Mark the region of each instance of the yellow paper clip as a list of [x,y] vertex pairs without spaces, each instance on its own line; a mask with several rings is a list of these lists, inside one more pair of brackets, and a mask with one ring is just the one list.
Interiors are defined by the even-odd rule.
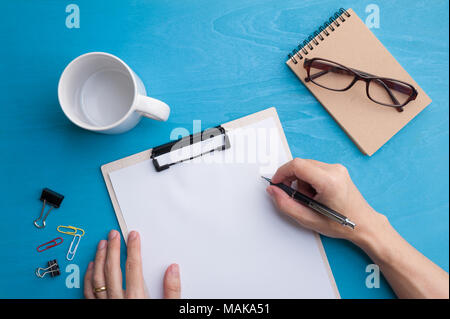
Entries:
[[[70,226],[66,226],[60,225],[57,227],[57,231],[64,234],[71,235],[76,236],[74,235],[84,236],[85,232],[83,229],[76,227],[68,225]],[[70,229],[70,231],[69,231],[64,229]],[[78,233],[80,230],[81,234]]]

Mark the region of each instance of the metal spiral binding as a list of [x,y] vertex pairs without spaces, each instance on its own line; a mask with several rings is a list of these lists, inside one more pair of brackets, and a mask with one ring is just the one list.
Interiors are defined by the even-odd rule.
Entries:
[[[292,52],[288,54],[288,56],[294,64],[298,63],[297,59],[302,60],[308,53],[314,49],[314,45],[317,46],[327,37],[339,27],[340,27],[341,23],[346,21],[344,17],[350,17],[351,15],[343,8],[341,8],[332,16],[321,26],[312,34],[301,43]],[[325,37],[322,35],[324,33]]]

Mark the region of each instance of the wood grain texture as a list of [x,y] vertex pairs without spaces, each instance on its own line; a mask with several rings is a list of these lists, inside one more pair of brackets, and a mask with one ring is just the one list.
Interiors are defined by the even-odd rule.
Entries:
[[[57,225],[75,225],[87,230],[74,260],[83,274],[99,240],[106,237],[109,230],[118,226],[99,168],[102,164],[139,152],[168,141],[173,128],[182,127],[192,131],[192,120],[202,120],[202,129],[226,122],[272,106],[276,107],[293,155],[347,165],[354,181],[374,208],[385,214],[402,235],[429,258],[448,271],[449,177],[448,28],[448,1],[377,1],[380,11],[380,28],[371,30],[432,99],[433,103],[371,158],[362,155],[330,116],[284,64],[287,53],[312,32],[339,7],[352,7],[364,21],[365,9],[372,1],[268,1],[264,0],[106,1],[77,0],[81,13],[81,29],[65,28],[65,2],[56,0],[29,1],[17,0],[2,3],[0,69],[3,79],[0,83],[0,167],[3,219],[0,225],[0,270],[8,275],[0,282],[0,297],[33,297],[80,298],[83,290],[64,286],[67,245],[63,244],[38,255],[34,247],[55,237]],[[130,65],[143,80],[150,95],[168,103],[173,111],[167,124],[144,119],[133,131],[117,136],[100,135],[78,129],[65,118],[58,104],[56,89],[59,77],[66,64],[78,55],[91,51],[104,51],[117,55]],[[359,249],[344,241],[322,238],[342,298],[388,298],[394,295],[383,279],[380,289],[367,289],[365,268],[370,261]],[[39,194],[46,186],[66,196],[60,208],[51,213],[46,230],[37,230],[32,224],[40,209]],[[55,258],[61,263],[62,276],[43,281],[33,274],[35,268]]]

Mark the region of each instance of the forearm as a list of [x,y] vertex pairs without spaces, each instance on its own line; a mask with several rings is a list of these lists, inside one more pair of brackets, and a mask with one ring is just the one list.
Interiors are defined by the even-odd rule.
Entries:
[[449,298],[449,275],[443,270],[423,255],[403,239],[395,230],[384,216],[377,214],[375,226],[372,231],[368,231],[354,242],[364,250],[368,255],[380,268],[384,276],[392,288],[399,298]]
[[310,209],[296,202],[280,189],[274,186],[269,186],[267,190],[281,211],[298,221],[300,225],[330,237],[347,239],[359,246],[366,252],[379,267],[399,298],[449,298],[449,277],[447,273],[429,260],[410,245],[393,229],[386,217],[376,212],[366,201],[352,181],[348,172],[342,165],[321,163],[317,161],[304,159],[294,159],[278,169],[272,179],[275,184],[283,182],[287,185],[291,185],[293,181],[297,181],[298,190],[315,199],[344,214],[357,225],[355,229],[344,227],[329,219],[319,215]]

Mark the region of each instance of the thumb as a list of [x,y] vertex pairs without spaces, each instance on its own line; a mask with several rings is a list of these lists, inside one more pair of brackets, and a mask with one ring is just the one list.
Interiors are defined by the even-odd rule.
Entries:
[[179,299],[181,295],[181,288],[180,277],[179,266],[176,264],[171,264],[167,269],[164,276],[164,298],[167,299]]
[[275,186],[271,185],[266,190],[273,200],[278,209],[285,214],[295,219],[302,225],[309,228],[307,225],[310,225],[312,221],[315,217],[313,213],[306,207],[297,202],[286,194],[283,190]]

